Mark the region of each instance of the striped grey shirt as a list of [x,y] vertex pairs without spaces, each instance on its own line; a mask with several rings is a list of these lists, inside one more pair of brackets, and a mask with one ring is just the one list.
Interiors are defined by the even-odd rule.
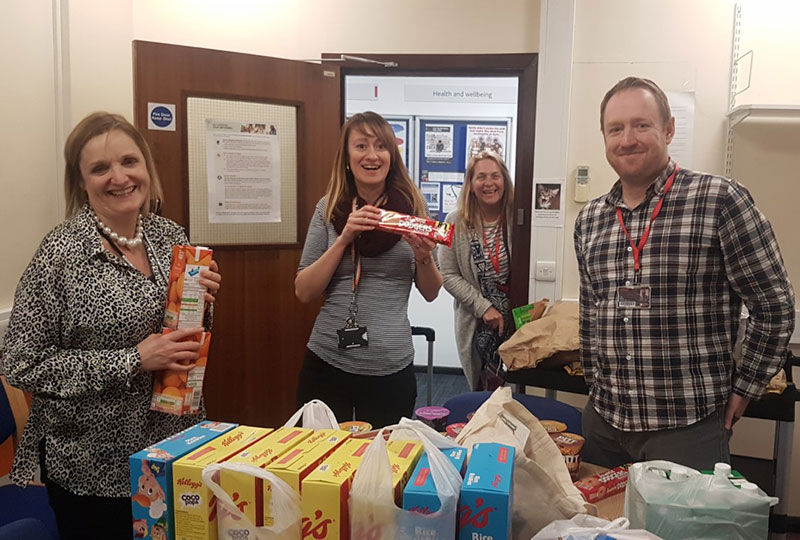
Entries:
[[[415,263],[412,248],[403,240],[378,257],[361,257],[362,272],[357,294],[358,314],[357,323],[368,328],[368,347],[344,350],[338,348],[337,330],[344,327],[352,294],[353,267],[349,248],[344,254],[325,291],[325,301],[318,315],[307,345],[309,349],[326,362],[337,368],[349,373],[378,376],[396,373],[413,362],[414,352],[407,312],[409,295],[415,272]],[[310,223],[298,271],[311,265],[334,244],[337,237],[333,224],[324,220],[326,200],[324,196],[318,203]]]

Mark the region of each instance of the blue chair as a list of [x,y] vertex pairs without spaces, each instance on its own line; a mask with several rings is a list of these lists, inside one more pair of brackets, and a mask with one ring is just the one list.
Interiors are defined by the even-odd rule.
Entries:
[[[46,487],[32,484],[25,488],[21,488],[15,485],[0,486],[0,540],[8,538],[23,538],[33,540],[49,540],[59,538],[54,514],[50,506]],[[18,389],[8,386],[4,376],[0,376],[0,444],[11,438],[16,452],[22,430],[27,419],[28,407],[24,394]]]
[[[524,394],[513,393],[513,398],[518,401],[540,420],[555,420],[566,424],[567,431],[575,434],[582,435],[581,420],[581,411],[569,405],[552,399]],[[450,398],[443,406],[451,411],[447,423],[467,422],[467,413],[476,411],[489,397],[492,392],[484,391],[477,391],[461,394]]]

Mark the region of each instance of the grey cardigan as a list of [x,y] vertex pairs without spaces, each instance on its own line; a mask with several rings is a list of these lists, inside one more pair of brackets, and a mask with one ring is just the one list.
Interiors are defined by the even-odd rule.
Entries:
[[[444,288],[454,297],[455,325],[455,336],[460,361],[472,391],[477,387],[480,365],[480,359],[472,347],[474,333],[483,315],[492,305],[490,301],[482,296],[476,268],[470,253],[470,230],[458,224],[455,229],[452,247],[441,246],[439,257],[440,269],[443,279]],[[458,219],[457,212],[452,212],[445,220],[449,223],[456,223]],[[508,238],[508,248],[510,253],[512,247]]]

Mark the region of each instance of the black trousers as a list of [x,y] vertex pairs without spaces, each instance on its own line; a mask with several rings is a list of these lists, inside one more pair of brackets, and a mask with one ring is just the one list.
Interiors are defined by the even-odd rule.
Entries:
[[320,399],[330,407],[340,422],[354,419],[371,423],[374,429],[397,423],[402,416],[412,418],[417,395],[416,380],[413,363],[394,374],[383,376],[360,375],[348,373],[332,366],[307,349],[299,379],[297,402],[299,407],[312,399]]
[[50,503],[55,515],[60,540],[94,540],[127,539],[132,537],[132,517],[131,500],[128,496],[118,498],[94,496],[83,496],[74,494],[48,478],[44,458],[44,443],[40,444],[40,458],[41,476],[47,490]]

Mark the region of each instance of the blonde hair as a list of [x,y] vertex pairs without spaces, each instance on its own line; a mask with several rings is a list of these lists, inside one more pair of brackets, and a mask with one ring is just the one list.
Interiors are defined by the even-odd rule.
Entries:
[[121,115],[105,112],[96,112],[87,116],[77,124],[67,138],[64,149],[65,165],[64,185],[66,208],[66,219],[74,216],[88,200],[86,192],[82,185],[83,178],[80,168],[80,163],[82,151],[88,141],[97,136],[117,130],[130,137],[135,143],[143,155],[148,173],[150,177],[149,200],[145,202],[141,210],[145,215],[159,207],[163,195],[163,191],[155,167],[151,152],[144,138],[136,128]]
[[503,177],[504,191],[501,201],[502,215],[506,223],[512,223],[512,219],[514,199],[514,189],[508,169],[501,157],[497,153],[487,150],[479,153],[471,158],[468,164],[462,189],[457,202],[457,209],[458,221],[463,225],[473,228],[482,228],[482,222],[479,205],[471,188],[471,183],[474,178],[476,166],[480,161],[488,159],[495,162],[498,166]]
[[356,113],[343,125],[326,194],[327,202],[325,217],[328,222],[332,221],[336,207],[343,200],[349,200],[357,194],[354,177],[348,166],[349,162],[348,145],[350,134],[355,130],[373,134],[389,151],[391,157],[389,170],[386,179],[386,188],[396,188],[412,207],[414,216],[428,217],[427,206],[423,197],[416,185],[410,177],[402,159],[393,130],[386,120],[375,112]]

